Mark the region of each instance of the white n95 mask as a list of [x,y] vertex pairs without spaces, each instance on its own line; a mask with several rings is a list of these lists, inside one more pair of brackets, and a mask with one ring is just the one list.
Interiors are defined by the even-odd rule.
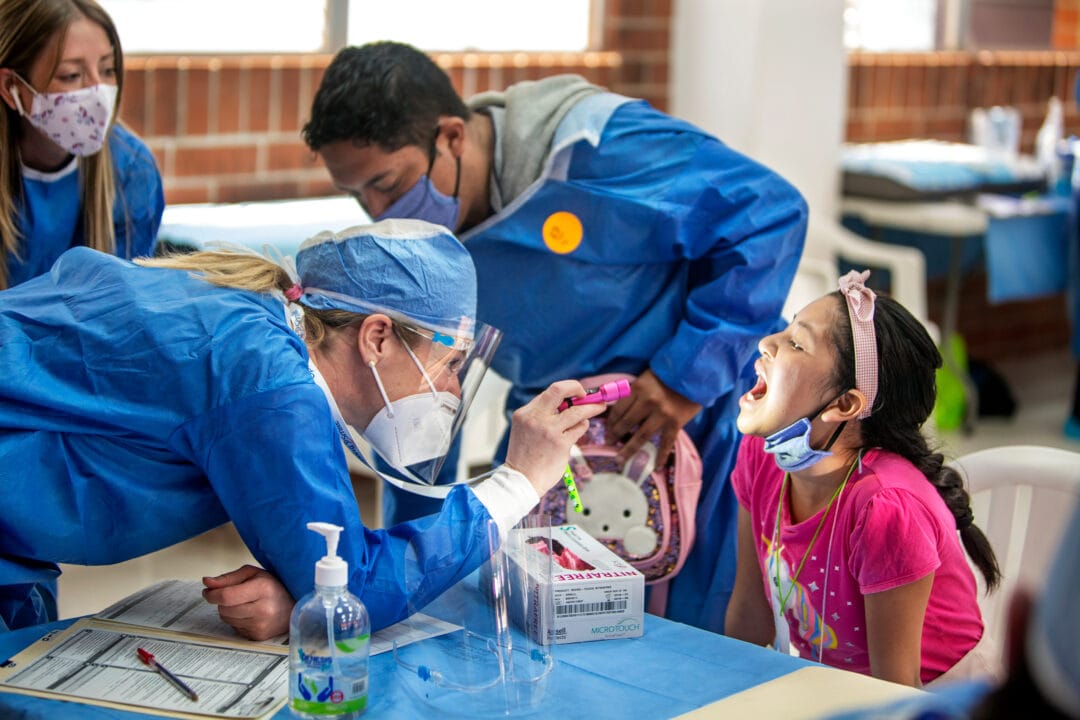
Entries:
[[103,147],[112,116],[118,91],[117,85],[100,84],[73,91],[54,93],[40,93],[24,80],[20,79],[34,94],[30,112],[26,113],[22,105],[19,93],[12,88],[12,94],[18,112],[56,144],[73,155],[88,156],[96,154]]
[[376,452],[393,467],[400,470],[444,455],[449,451],[454,421],[460,402],[456,396],[448,392],[436,392],[411,395],[391,402],[376,414],[362,434]]
[[368,363],[385,406],[372,419],[362,434],[376,452],[394,468],[404,471],[407,467],[438,458],[446,454],[450,447],[455,419],[461,400],[452,393],[438,391],[429,375],[406,341],[394,330],[431,392],[418,393],[390,402],[374,362]]

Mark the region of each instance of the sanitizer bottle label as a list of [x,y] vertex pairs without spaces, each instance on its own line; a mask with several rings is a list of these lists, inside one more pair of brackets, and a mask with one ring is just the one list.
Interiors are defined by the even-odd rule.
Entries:
[[334,674],[333,659],[328,656],[305,653],[303,649],[297,650],[298,670],[295,674],[296,681],[291,690],[291,707],[298,712],[313,716],[332,717],[361,712],[366,709],[368,684],[367,670],[369,635],[335,642],[339,675]]

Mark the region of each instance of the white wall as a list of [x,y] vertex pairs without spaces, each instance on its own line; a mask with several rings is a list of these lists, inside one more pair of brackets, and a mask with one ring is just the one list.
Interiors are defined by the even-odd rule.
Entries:
[[800,190],[810,206],[810,224],[800,269],[784,314],[801,307],[802,303],[834,288],[837,253],[855,263],[889,267],[893,276],[892,294],[918,317],[926,319],[924,260],[919,250],[870,242],[853,235],[839,225],[840,152],[845,133],[847,73],[843,34],[844,0],[675,0],[672,22],[671,112],[718,136],[729,145],[777,171]]
[[838,167],[839,151],[844,135],[847,72],[843,44],[843,0],[676,0],[673,13],[671,112],[717,135],[725,142],[779,172],[803,192],[814,213],[835,217],[839,178]]

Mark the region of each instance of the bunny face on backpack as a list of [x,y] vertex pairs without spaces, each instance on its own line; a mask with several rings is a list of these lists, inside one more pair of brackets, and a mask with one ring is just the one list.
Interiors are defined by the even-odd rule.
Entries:
[[[582,513],[577,518],[577,524],[595,538],[619,542],[629,555],[641,557],[653,553],[659,543],[656,531],[649,526],[649,504],[641,484],[652,472],[655,464],[656,446],[648,442],[635,456],[629,460],[620,472],[609,471],[593,472],[587,483],[582,483],[580,490]],[[567,518],[574,517],[567,508]],[[578,463],[572,461],[572,467]]]
[[[648,611],[662,616],[665,607],[667,582],[680,570],[693,543],[695,515],[701,484],[701,459],[689,436],[681,429],[677,435],[671,461],[662,467],[655,467],[658,437],[652,438],[625,463],[616,459],[623,443],[607,440],[605,415],[590,419],[588,429],[571,450],[569,465],[575,479],[582,507],[582,513],[574,512],[574,504],[561,482],[542,496],[537,512],[550,516],[553,524],[575,524],[643,573],[647,584],[653,586]],[[598,385],[620,378],[634,379],[630,376],[610,374],[581,380],[585,386]]]

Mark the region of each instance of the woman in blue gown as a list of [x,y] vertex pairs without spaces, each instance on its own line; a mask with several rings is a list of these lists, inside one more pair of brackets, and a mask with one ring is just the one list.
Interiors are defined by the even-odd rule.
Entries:
[[[5,499],[0,515],[0,629],[56,619],[56,563],[111,564],[160,549],[232,520],[259,565],[207,581],[206,597],[239,632],[260,639],[285,631],[294,599],[312,590],[312,565],[323,553],[323,539],[304,528],[312,520],[344,526],[338,552],[350,564],[350,590],[366,603],[375,629],[394,623],[474,569],[487,557],[489,520],[505,533],[560,478],[571,446],[601,407],[587,405],[557,413],[562,398],[585,392],[577,381],[556,382],[515,415],[507,463],[479,484],[452,489],[438,514],[382,530],[369,530],[361,522],[342,447],[350,425],[385,459],[406,467],[444,452],[451,439],[437,432],[461,395],[459,379],[479,338],[475,319],[476,279],[469,253],[444,227],[401,220],[319,234],[300,246],[295,274],[257,254],[216,252],[132,262],[80,247],[64,253],[49,272],[0,294],[0,467]],[[424,577],[423,587],[407,587],[405,577]]]
[[14,286],[46,271],[65,249],[82,245],[127,258],[152,255],[164,207],[161,179],[152,154],[116,117],[124,85],[123,56],[115,26],[106,12],[93,0],[0,0],[0,207],[0,289]]

